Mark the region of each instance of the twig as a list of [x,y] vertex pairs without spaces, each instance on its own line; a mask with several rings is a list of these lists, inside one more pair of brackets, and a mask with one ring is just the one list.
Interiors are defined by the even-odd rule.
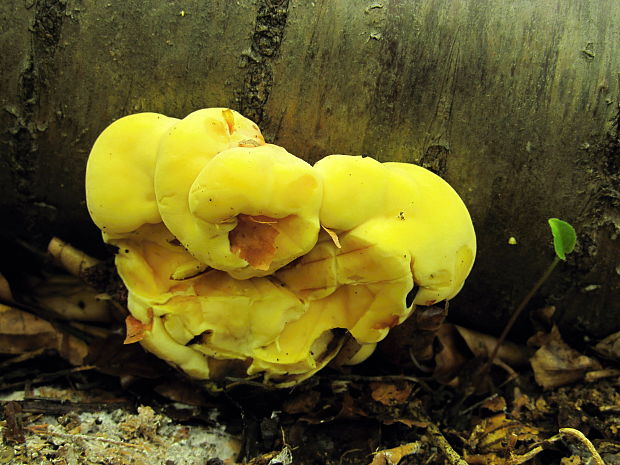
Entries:
[[352,449],[350,449],[344,452],[340,457],[339,461],[339,465],[342,465],[344,458],[348,455],[357,452],[364,452],[364,449],[356,448]]
[[48,251],[55,261],[67,271],[77,277],[81,277],[81,273],[85,270],[99,263],[99,260],[96,259],[56,237],[53,237],[48,244]]
[[524,463],[532,459],[537,455],[545,449],[542,445],[538,445],[533,448],[524,454],[518,455],[511,455],[507,462],[510,465],[519,465]]
[[426,429],[430,436],[431,443],[440,450],[447,459],[450,465],[468,465],[466,461],[453,449],[442,433],[437,425],[433,422],[431,420],[422,407],[412,409],[412,413],[418,418],[415,418],[427,424]]
[[27,427],[25,429],[35,434],[43,436],[52,436],[70,439],[79,439],[91,441],[96,441],[131,448],[140,449],[145,452],[149,450],[146,446],[109,439],[96,436],[81,434],[74,434],[54,432],[41,429],[42,427],[46,427],[48,425],[36,425]]
[[79,372],[93,370],[97,368],[96,366],[92,365],[85,365],[87,366],[82,366],[50,373],[45,374],[33,379],[24,380],[19,382],[8,383],[0,385],[0,391],[11,389],[25,385],[26,383],[31,384],[38,384],[47,382],[57,378]]
[[428,422],[427,431],[429,432],[431,441],[438,449],[442,451],[444,455],[447,459],[450,465],[468,465],[466,461],[455,451],[442,434],[437,425],[430,421],[430,419],[426,419]]
[[602,379],[610,377],[620,376],[620,369],[607,368],[609,369],[605,369],[592,371],[586,373],[584,379],[587,382],[593,382]]
[[16,401],[15,402],[21,406],[22,412],[29,413],[38,413],[60,415],[72,412],[79,412],[108,411],[122,408],[126,408],[132,404],[128,400],[124,400],[92,402],[72,402],[61,399],[49,398],[33,398]]
[[468,414],[485,403],[498,397],[498,393],[495,393],[464,409],[459,412],[460,415],[464,415]]
[[582,443],[588,450],[591,455],[593,460],[596,465],[605,465],[605,464],[601,457],[589,439],[580,431],[576,429],[572,428],[560,428],[559,432],[563,435],[570,436],[576,439]]
[[4,369],[12,365],[21,363],[25,361],[30,360],[44,354],[48,349],[42,348],[33,351],[29,351],[8,359],[0,363],[0,369]]
[[573,428],[561,428],[558,434],[537,444],[531,449],[524,454],[518,455],[512,455],[507,462],[510,465],[520,465],[530,460],[545,449],[548,446],[562,439],[562,436],[570,436],[576,439],[586,447],[591,455],[595,465],[606,465],[592,444],[582,432]]

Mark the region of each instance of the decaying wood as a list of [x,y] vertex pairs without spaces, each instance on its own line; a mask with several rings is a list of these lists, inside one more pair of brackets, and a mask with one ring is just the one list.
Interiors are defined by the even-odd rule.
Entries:
[[415,161],[441,174],[456,188],[470,208],[478,233],[480,249],[475,271],[453,306],[452,316],[462,322],[474,320],[482,331],[497,330],[552,257],[546,219],[553,215],[572,222],[580,235],[577,253],[542,291],[563,309],[557,316],[565,328],[598,336],[620,329],[620,280],[615,270],[620,258],[615,213],[619,200],[617,125],[620,45],[615,34],[620,18],[620,5],[615,0],[589,1],[518,0],[514,2],[451,0],[352,2],[345,0],[243,0],[236,2],[189,0],[183,3],[183,15],[176,3],[152,0],[68,1],[42,0],[35,3],[9,0],[0,4],[5,29],[0,41],[0,102],[0,143],[5,148],[0,163],[0,198],[7,257],[13,256],[10,239],[19,236],[46,242],[53,233],[90,252],[101,248],[99,233],[89,220],[84,202],[83,182],[86,157],[98,133],[114,119],[133,112],[153,111],[181,117],[203,106],[228,106],[239,110],[260,124],[269,140],[312,162],[330,153],[368,154],[383,160]]

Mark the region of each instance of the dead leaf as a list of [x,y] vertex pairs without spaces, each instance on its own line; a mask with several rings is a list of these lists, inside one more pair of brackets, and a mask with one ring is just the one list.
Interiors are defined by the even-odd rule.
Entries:
[[126,377],[130,376],[151,379],[163,378],[172,379],[173,368],[165,362],[144,350],[139,344],[123,345],[123,338],[119,335],[113,334],[105,338],[96,338],[89,345],[89,353],[84,363],[95,365],[99,371],[115,376]]
[[164,378],[164,381],[154,387],[154,391],[166,398],[175,402],[187,405],[196,406],[206,406],[208,402],[206,395],[202,390],[196,389],[194,385],[188,383],[177,379],[170,379]]
[[462,340],[453,324],[443,324],[437,333],[438,338],[441,344],[441,348],[435,356],[436,367],[433,373],[433,377],[442,383],[456,386],[459,381],[458,375],[462,368],[470,357],[466,353],[468,349],[462,347]]
[[411,443],[405,444],[394,448],[381,451],[376,453],[370,465],[397,465],[403,457],[419,452],[421,448],[420,442],[413,442]]
[[569,384],[582,379],[586,372],[602,369],[599,362],[578,352],[567,345],[563,340],[560,334],[558,327],[554,325],[548,335],[537,335],[531,340],[543,343],[530,360],[536,382],[545,389],[550,389]]
[[279,232],[273,225],[277,223],[277,219],[261,216],[253,217],[249,215],[241,214],[237,216],[237,225],[229,234],[229,239],[231,247],[231,252],[248,262],[255,269],[264,271],[269,269],[276,253],[275,242]]
[[414,359],[419,369],[421,362],[431,361],[434,356],[434,342],[437,334],[447,314],[447,310],[443,307],[433,306],[431,307],[417,307],[411,317],[392,329],[383,343],[379,345],[379,350],[385,355],[387,359],[400,366],[412,366]]
[[429,424],[428,422],[418,420],[414,420],[406,418],[400,418],[396,419],[386,419],[381,422],[386,425],[390,425],[398,423],[403,424],[410,428],[416,427],[421,428],[427,428]]
[[317,391],[308,391],[310,392],[305,392],[286,401],[283,405],[283,412],[290,414],[311,413],[314,410],[320,400],[320,393]]
[[149,320],[147,324],[143,323],[139,320],[132,316],[128,316],[125,321],[126,325],[126,337],[123,342],[125,344],[131,344],[143,340],[145,336],[146,331],[150,331],[152,329],[153,321],[153,314],[152,309],[149,309]]
[[468,445],[473,448],[476,452],[481,454],[494,453],[502,453],[506,451],[509,442],[523,441],[534,442],[539,440],[539,432],[537,429],[510,418],[504,413],[500,413],[488,418],[484,419],[474,427],[468,441]]
[[616,361],[620,361],[620,332],[616,332],[608,336],[602,340],[595,346],[595,350],[605,357],[612,359]]
[[392,383],[373,382],[369,384],[372,390],[371,396],[374,400],[386,406],[392,406],[405,404],[409,398],[413,390],[413,384],[405,382],[399,385]]
[[[458,332],[474,355],[480,358],[489,358],[497,343],[497,338],[456,325],[455,326]],[[503,342],[498,352],[497,358],[513,366],[518,366],[527,364],[529,357],[527,348],[510,342]]]
[[73,336],[64,333],[55,328],[52,324],[45,320],[29,313],[0,304],[0,353],[5,354],[17,355],[41,349],[48,349],[57,351],[60,355],[74,365],[81,365],[88,352],[88,348],[84,342]]
[[10,301],[14,300],[13,299],[12,293],[8,282],[0,272],[0,298]]
[[6,443],[16,443],[21,444],[25,443],[25,436],[23,428],[22,415],[22,409],[20,404],[13,401],[11,401],[6,404],[4,408],[5,428],[3,428],[3,438]]
[[338,237],[336,233],[332,230],[321,225],[322,229],[328,234],[337,248],[340,249],[342,248]]
[[495,395],[485,400],[481,405],[481,407],[486,409],[492,412],[502,412],[506,410],[507,405],[506,401],[504,397]]

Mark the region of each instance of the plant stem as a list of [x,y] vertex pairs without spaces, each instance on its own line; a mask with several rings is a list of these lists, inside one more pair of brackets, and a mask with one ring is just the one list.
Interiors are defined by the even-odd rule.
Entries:
[[497,356],[498,353],[501,346],[520,315],[535,294],[549,277],[560,261],[560,258],[556,256],[552,262],[528,293],[521,301],[504,328],[487,362],[487,370],[491,366]]

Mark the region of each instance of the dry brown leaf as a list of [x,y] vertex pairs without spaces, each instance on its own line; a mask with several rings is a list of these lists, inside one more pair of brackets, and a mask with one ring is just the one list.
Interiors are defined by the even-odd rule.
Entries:
[[22,444],[26,441],[23,427],[22,414],[22,408],[20,404],[10,400],[4,407],[5,428],[3,428],[3,440],[8,443],[15,443]]
[[455,385],[459,383],[458,374],[468,359],[468,355],[464,355],[459,343],[461,339],[454,325],[447,324],[443,324],[437,333],[438,338],[441,344],[441,349],[435,356],[436,367],[433,373],[433,377],[442,383]]
[[153,316],[152,309],[149,309],[149,320],[147,324],[143,323],[139,320],[132,316],[128,316],[125,321],[126,325],[126,336],[122,344],[130,344],[144,340],[145,332],[152,330],[153,320]]
[[334,244],[338,249],[342,248],[337,234],[332,230],[323,226],[321,226],[324,231],[329,235],[332,240]]
[[414,442],[406,444],[394,448],[381,451],[376,453],[370,465],[397,465],[403,457],[419,452],[421,448],[421,444],[418,442]]
[[13,298],[11,290],[8,282],[0,272],[0,297],[4,299],[9,301],[13,300]]
[[538,335],[533,339],[543,343],[530,360],[536,382],[545,389],[550,389],[569,384],[582,379],[586,372],[602,369],[599,362],[578,352],[567,345],[563,340],[557,326],[553,326],[550,333],[542,336]]
[[502,412],[506,410],[507,404],[505,398],[501,396],[494,396],[487,399],[481,404],[481,407],[486,409],[492,412]]
[[434,343],[437,334],[447,314],[446,308],[437,306],[425,307],[420,306],[416,308],[411,317],[392,329],[383,343],[379,345],[379,350],[393,363],[399,366],[411,366],[413,361],[420,367],[422,363],[431,361],[434,356]]
[[309,391],[287,400],[283,406],[283,411],[289,414],[309,413],[314,411],[320,400],[320,393],[317,391]]
[[253,216],[241,214],[237,216],[238,225],[229,233],[229,239],[231,247],[231,252],[248,262],[250,266],[258,270],[268,270],[275,256],[276,252],[275,242],[279,232],[272,224],[278,223],[276,219],[263,216]]
[[[454,326],[471,351],[476,357],[489,358],[497,343],[497,338],[456,325]],[[527,364],[529,357],[527,348],[510,342],[503,342],[496,357],[510,365],[518,366]]]
[[505,451],[509,441],[539,441],[539,432],[537,429],[510,418],[504,413],[499,413],[489,418],[485,418],[475,426],[468,441],[468,445],[476,450],[475,451],[482,454],[491,453],[501,453]]
[[20,310],[0,304],[0,353],[5,354],[17,355],[41,349],[48,349],[57,351],[60,355],[74,365],[81,365],[88,352],[86,344],[75,337],[62,333],[46,320]]
[[14,308],[0,304],[0,334],[5,335],[27,336],[38,335],[56,332],[51,324],[41,318]]
[[386,419],[381,422],[386,425],[390,425],[398,423],[403,424],[410,428],[416,427],[421,428],[427,428],[429,425],[429,423],[424,421],[408,419],[406,418],[400,418],[396,419]]
[[372,391],[371,395],[374,400],[386,406],[390,406],[401,405],[407,402],[413,390],[413,385],[410,383],[404,382],[398,385],[391,383],[374,382],[370,384]]
[[602,340],[595,346],[595,350],[604,356],[608,358],[612,359],[616,361],[620,361],[620,332],[617,332],[610,335]]

